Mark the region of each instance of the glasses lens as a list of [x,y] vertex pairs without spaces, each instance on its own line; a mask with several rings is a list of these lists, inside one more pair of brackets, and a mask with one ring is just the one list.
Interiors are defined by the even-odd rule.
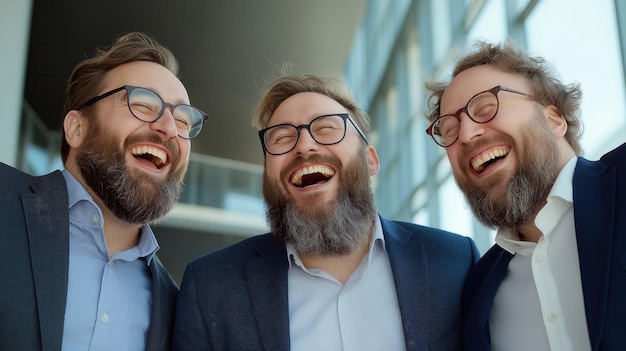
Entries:
[[288,124],[277,125],[266,129],[263,135],[266,150],[271,154],[279,155],[290,151],[295,147],[298,140],[299,129],[305,128],[308,129],[312,138],[318,143],[324,145],[329,145],[339,143],[345,136],[346,123],[344,117],[337,115],[331,115],[327,116],[323,116],[313,119],[309,125],[302,125],[298,127]]
[[268,152],[272,154],[281,154],[287,152],[293,148],[298,138],[298,132],[295,126],[291,125],[277,125],[266,130],[264,137],[265,146]]
[[436,121],[433,126],[432,133],[437,143],[443,146],[448,146],[455,142],[458,136],[460,123],[458,119],[454,116],[448,115],[447,116],[443,116]]
[[494,117],[498,110],[498,100],[495,94],[489,92],[485,92],[476,96],[468,103],[467,110],[470,115],[475,121],[480,123],[489,121],[490,119]]
[[198,135],[202,127],[203,117],[203,113],[197,109],[191,106],[187,105],[176,105],[172,113],[178,130],[178,135],[184,138],[189,139],[193,138]]
[[340,142],[345,137],[345,119],[337,115],[332,115],[328,116],[324,116],[314,119],[311,123],[309,129],[313,137],[318,143],[328,145]]
[[130,110],[135,117],[145,122],[153,122],[159,117],[163,107],[163,102],[161,98],[153,92],[142,88],[135,88],[128,94],[128,105]]
[[[129,93],[128,100],[129,109],[136,118],[148,123],[156,121],[162,115],[163,109],[163,101],[159,95],[149,90],[141,88],[135,88]],[[177,127],[179,136],[186,139],[191,139],[198,135],[203,125],[204,114],[197,109],[189,105],[181,104],[173,107],[172,114]]]

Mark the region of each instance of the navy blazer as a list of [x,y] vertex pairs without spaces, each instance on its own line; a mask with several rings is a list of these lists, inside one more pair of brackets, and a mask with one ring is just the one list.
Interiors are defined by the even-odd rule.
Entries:
[[[195,260],[188,265],[185,271],[178,300],[173,340],[173,350],[234,350],[238,351],[261,350],[277,351],[290,349],[289,316],[287,278],[289,264],[284,243],[267,234],[253,237]],[[435,229],[408,223],[389,221],[381,218],[383,233],[397,292],[407,350],[455,350],[461,348],[461,295],[466,276],[480,255],[473,241],[469,238]]]
[[[623,350],[626,346],[626,143],[605,155],[598,161],[589,161],[583,158],[578,159],[573,178],[573,204],[577,242],[586,317],[592,350]],[[466,350],[491,350],[488,318],[492,302],[500,284],[506,274],[509,262],[513,256],[495,244],[481,259],[470,275],[464,291],[463,302],[465,324],[464,341]]]
[[[0,253],[0,278],[2,282],[0,293],[0,349],[4,351],[12,350],[19,351],[61,351],[67,292],[69,260],[69,220],[68,197],[65,179],[59,171],[40,177],[34,177],[0,163]],[[155,255],[150,267],[152,282],[152,305],[150,329],[147,336],[147,350],[169,350],[177,289],[176,284]]]

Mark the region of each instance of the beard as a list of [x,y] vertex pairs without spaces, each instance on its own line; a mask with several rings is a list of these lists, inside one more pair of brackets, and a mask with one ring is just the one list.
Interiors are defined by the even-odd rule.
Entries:
[[[264,174],[263,189],[267,207],[267,220],[272,230],[272,235],[277,238],[293,245],[298,254],[312,254],[325,256],[338,255],[344,255],[353,252],[369,240],[376,214],[373,197],[369,182],[369,172],[365,154],[361,154],[344,167],[336,157],[316,155],[306,158],[298,158],[284,170],[292,169],[297,165],[305,162],[328,163],[336,168],[341,181],[336,199],[328,203],[316,202],[315,195],[307,201],[307,208],[301,208],[291,200],[279,181],[272,180],[268,177],[267,169]],[[279,179],[286,179],[284,175]]]
[[166,180],[159,180],[146,174],[131,171],[126,165],[123,151],[131,144],[138,141],[147,141],[157,144],[163,144],[160,138],[152,134],[131,136],[125,140],[123,150],[118,149],[117,138],[101,128],[98,122],[90,123],[83,145],[78,150],[76,158],[78,167],[85,182],[102,202],[118,219],[131,224],[144,224],[157,220],[169,212],[180,197],[186,166],[176,169],[181,161],[178,152],[178,147],[172,140],[168,140],[164,146],[168,148],[173,158],[171,162],[172,171],[168,174]]
[[492,228],[503,227],[515,228],[532,220],[545,203],[547,197],[562,167],[560,160],[561,156],[557,143],[550,131],[547,123],[541,114],[528,125],[522,128],[521,133],[526,136],[517,150],[523,150],[523,154],[518,152],[520,158],[517,171],[504,187],[503,191],[497,191],[498,181],[494,181],[486,185],[484,190],[467,182],[462,182],[455,176],[458,185],[464,193],[469,204],[478,220],[485,225]]

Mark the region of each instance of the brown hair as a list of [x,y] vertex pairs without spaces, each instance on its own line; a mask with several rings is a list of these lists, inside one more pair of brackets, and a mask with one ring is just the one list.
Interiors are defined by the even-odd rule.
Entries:
[[329,97],[336,101],[348,110],[367,138],[370,128],[370,123],[369,118],[366,112],[356,105],[351,92],[347,86],[339,79],[309,75],[295,76],[297,75],[287,75],[279,78],[267,86],[265,90],[254,114],[252,122],[253,126],[259,130],[267,127],[273,114],[280,104],[290,97],[296,94],[306,92],[312,92],[321,94]]
[[[516,47],[512,39],[508,39],[500,44],[492,44],[479,40],[473,47],[473,51],[458,61],[452,74],[452,79],[465,70],[481,65],[491,65],[504,72],[517,74],[527,79],[531,84],[532,94],[535,100],[543,105],[554,105],[566,120],[568,127],[565,137],[577,155],[581,155],[580,138],[582,134],[580,116],[580,105],[582,93],[578,84],[563,85],[556,77],[551,68],[542,57],[534,57]],[[426,82],[426,88],[431,91],[428,101],[427,119],[432,122],[440,116],[440,106],[441,98],[449,83],[439,82]]]
[[[147,61],[160,64],[178,77],[178,62],[172,52],[160,44],[154,39],[146,34],[138,32],[132,32],[119,37],[108,47],[104,49],[98,49],[95,56],[81,62],[75,67],[68,80],[64,110],[64,115],[70,111],[78,108],[99,93],[105,75],[112,69],[123,64],[136,61]],[[61,150],[62,162],[66,161],[69,151],[69,147],[63,131]],[[89,112],[88,106],[85,113]]]

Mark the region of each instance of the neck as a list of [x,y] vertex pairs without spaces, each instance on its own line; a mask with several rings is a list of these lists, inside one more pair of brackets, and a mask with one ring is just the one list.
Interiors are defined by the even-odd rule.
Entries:
[[517,232],[520,237],[520,240],[523,241],[533,242],[537,243],[539,239],[543,236],[543,233],[538,229],[533,220],[529,223],[520,225],[516,227]]

